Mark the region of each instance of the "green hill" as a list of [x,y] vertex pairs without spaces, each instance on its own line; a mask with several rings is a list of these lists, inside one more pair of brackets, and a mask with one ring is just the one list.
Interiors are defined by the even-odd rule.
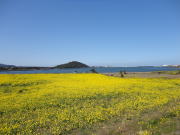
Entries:
[[55,66],[55,68],[62,68],[60,69],[67,68],[84,68],[89,67],[89,66],[80,62],[76,61],[73,61],[68,63]]

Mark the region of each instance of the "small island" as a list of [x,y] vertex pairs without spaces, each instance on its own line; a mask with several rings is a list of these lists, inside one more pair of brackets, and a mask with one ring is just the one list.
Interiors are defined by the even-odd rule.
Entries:
[[63,64],[55,66],[54,68],[58,68],[62,69],[67,68],[85,68],[89,67],[89,66],[80,62],[76,61],[71,61],[73,62],[70,62]]

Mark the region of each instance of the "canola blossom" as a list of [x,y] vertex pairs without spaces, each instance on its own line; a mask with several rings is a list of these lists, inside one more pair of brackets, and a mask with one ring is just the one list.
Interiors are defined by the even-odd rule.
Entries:
[[[130,78],[126,79],[113,77],[97,74],[22,74],[24,75],[12,74],[6,75],[0,74],[0,134],[71,134],[74,130],[91,128],[93,125],[107,121],[117,117],[122,117],[139,116],[141,113],[156,107],[160,108],[164,105],[172,101],[178,101],[180,98],[180,79],[152,78]],[[179,116],[179,105],[170,110],[178,116]],[[139,134],[148,134],[148,131],[139,131]],[[160,122],[164,121],[163,117]]]

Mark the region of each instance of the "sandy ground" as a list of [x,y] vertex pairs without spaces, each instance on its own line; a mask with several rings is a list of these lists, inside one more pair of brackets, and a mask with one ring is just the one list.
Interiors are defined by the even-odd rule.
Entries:
[[[180,78],[180,74],[178,75],[163,74],[154,73],[150,72],[126,72],[128,73],[123,75],[125,76],[122,78],[160,78],[158,77],[167,78]],[[121,74],[119,73],[104,73],[105,75],[117,77],[121,77]]]

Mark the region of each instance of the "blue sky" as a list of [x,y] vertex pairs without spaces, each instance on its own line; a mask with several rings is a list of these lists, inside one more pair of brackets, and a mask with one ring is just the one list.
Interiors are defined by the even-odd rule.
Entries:
[[75,60],[83,62],[90,65],[128,66],[151,65],[174,64],[180,64],[180,0],[0,0],[0,63],[30,66],[51,66]]

